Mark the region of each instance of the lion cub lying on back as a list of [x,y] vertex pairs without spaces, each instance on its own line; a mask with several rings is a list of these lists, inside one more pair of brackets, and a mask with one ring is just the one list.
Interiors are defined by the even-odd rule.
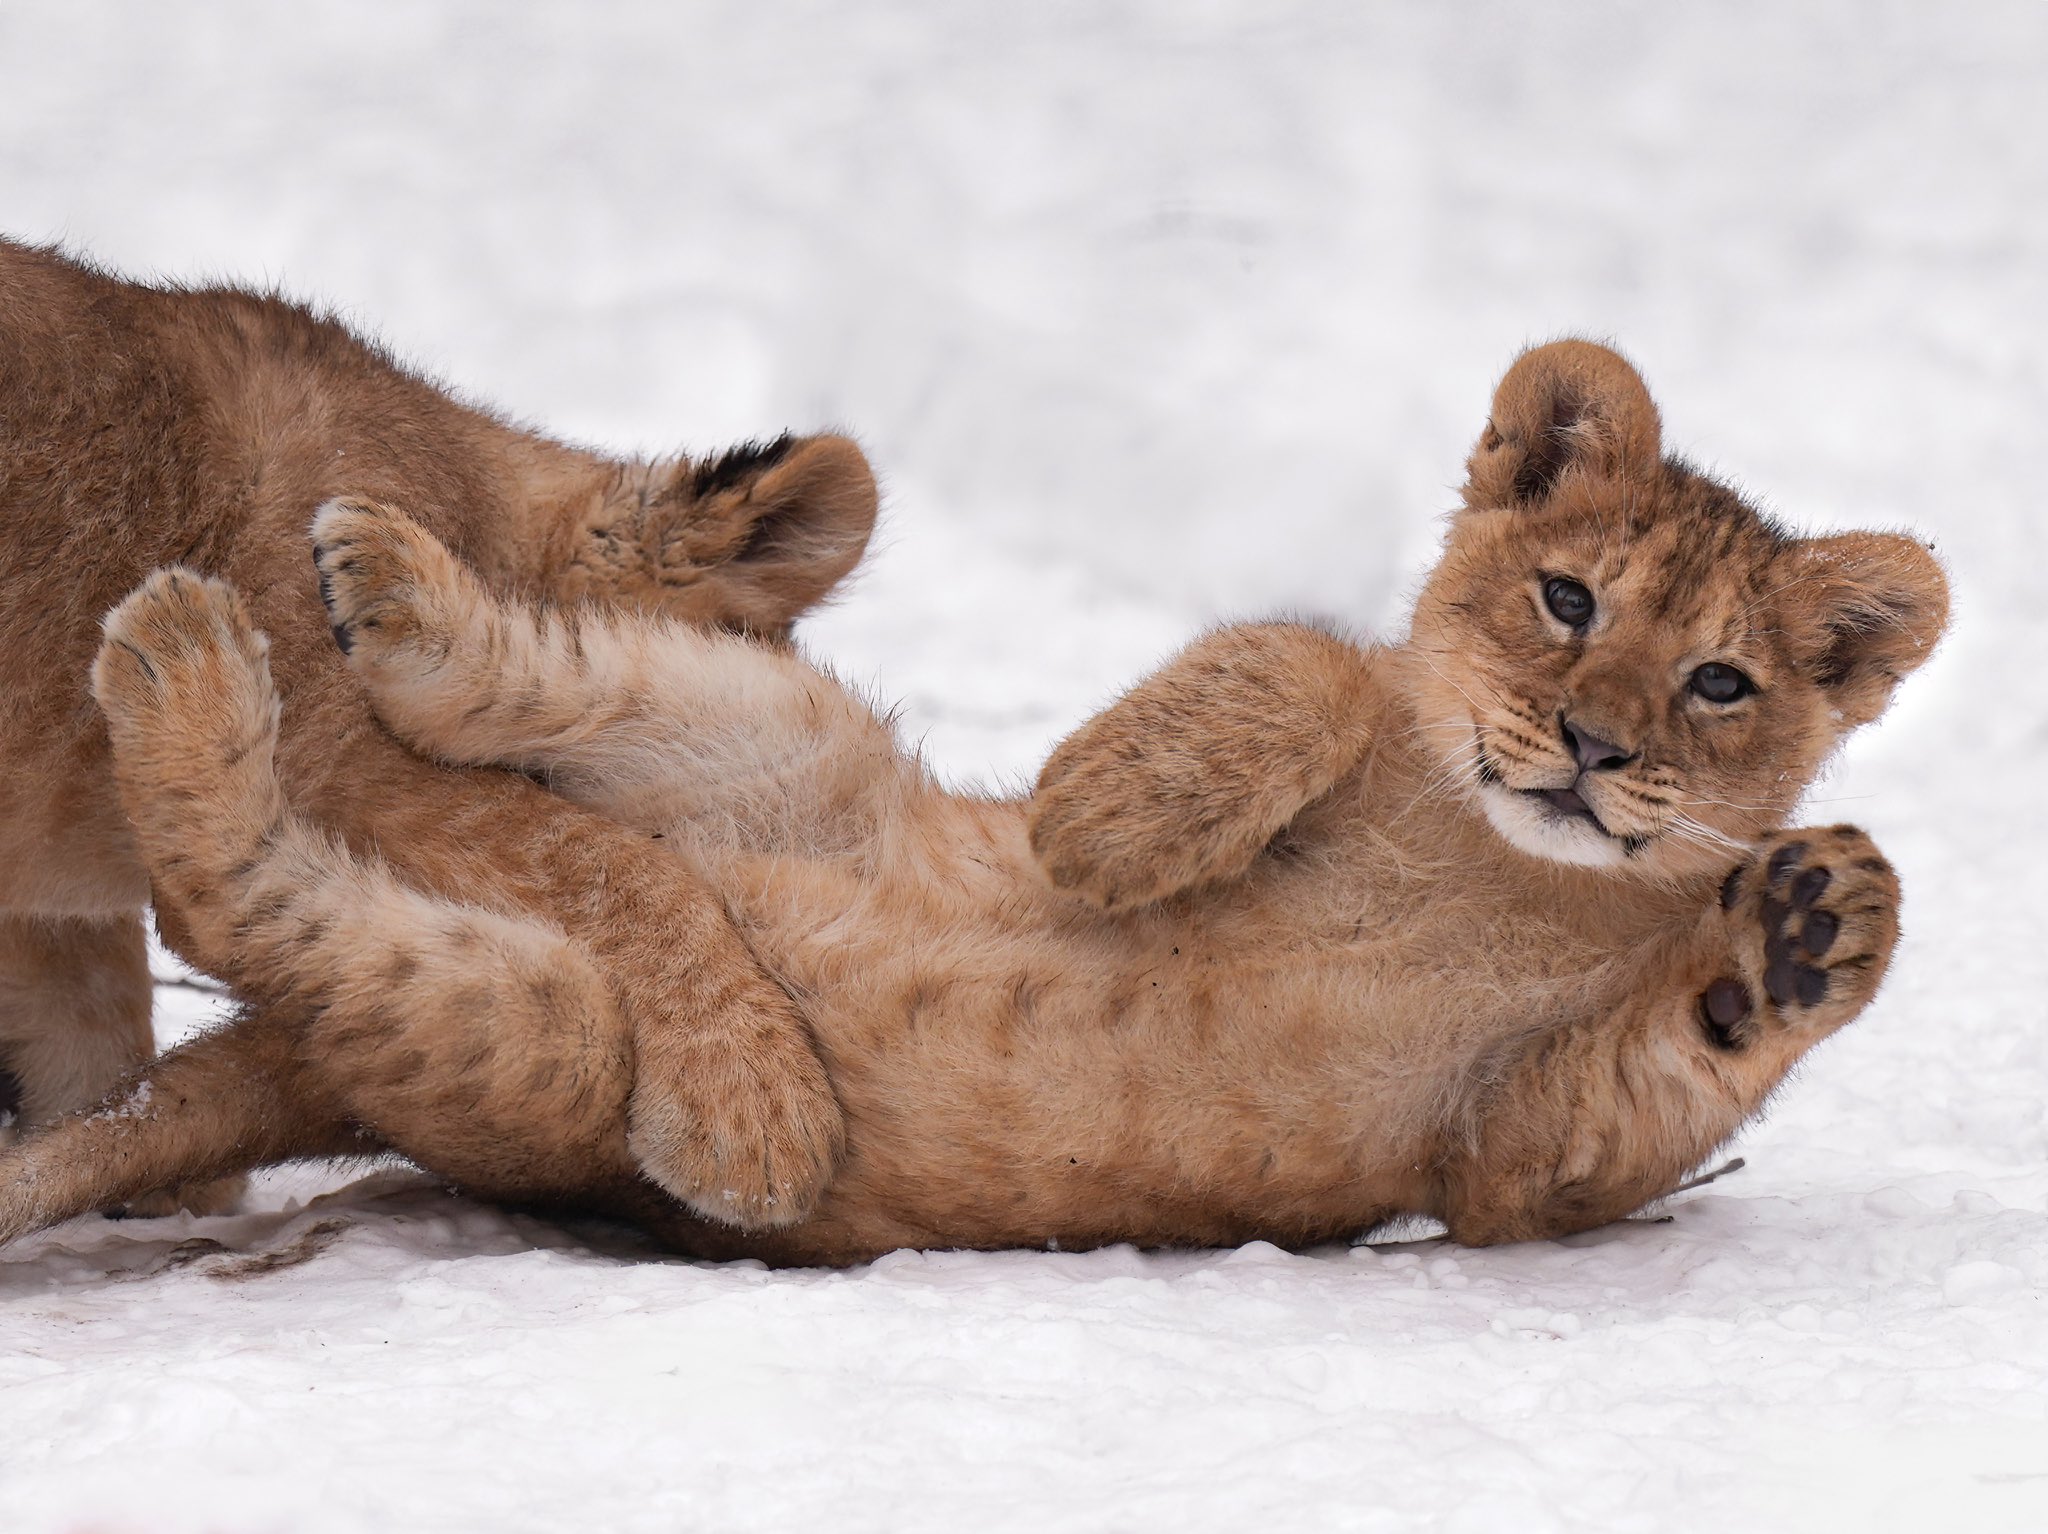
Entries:
[[[1752,1114],[1803,1051],[1859,1014],[1880,983],[1897,934],[1897,881],[1857,829],[1778,829],[1825,756],[1925,657],[1945,626],[1945,581],[1924,548],[1895,535],[1793,538],[1720,485],[1660,453],[1658,415],[1635,372],[1604,348],[1568,341],[1527,353],[1502,382],[1445,549],[1403,644],[1365,648],[1301,625],[1250,625],[1209,635],[1059,747],[1028,804],[943,793],[859,699],[787,650],[639,617],[531,610],[500,601],[402,511],[334,503],[314,525],[332,623],[390,728],[446,762],[504,764],[670,846],[722,893],[757,956],[801,1002],[847,1118],[847,1157],[813,1215],[782,1232],[712,1228],[636,1179],[617,1127],[593,1131],[587,1161],[531,1169],[528,1196],[633,1211],[688,1251],[842,1263],[904,1245],[1311,1242],[1421,1211],[1468,1243],[1557,1235],[1615,1219],[1668,1191]],[[562,1020],[564,1103],[623,1100],[623,1083],[589,1076],[619,1024],[576,944],[526,917],[418,896],[381,866],[349,858],[285,807],[270,766],[276,715],[260,644],[225,586],[162,573],[112,616],[96,674],[126,797],[160,887],[196,934],[271,945],[307,996],[380,993],[390,1021],[356,1056],[393,1094],[435,1092],[472,1141],[501,1096],[486,1014],[513,987]],[[65,1124],[0,1164],[0,1236],[113,1199],[120,1178],[162,1182],[233,1158],[235,1125],[217,1114],[238,1092],[254,1113],[327,1110],[272,1101],[230,1030],[158,1065],[156,1077],[242,1072],[219,1088]],[[65,1167],[99,1167],[103,1185],[51,1191]]]

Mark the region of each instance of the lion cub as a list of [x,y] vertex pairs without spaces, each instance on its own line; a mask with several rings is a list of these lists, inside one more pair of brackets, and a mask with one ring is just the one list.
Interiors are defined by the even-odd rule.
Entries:
[[[1856,828],[1779,829],[1826,755],[1927,655],[1946,623],[1945,579],[1921,545],[1890,534],[1795,538],[1715,482],[1660,453],[1658,415],[1634,370],[1605,348],[1566,341],[1525,354],[1501,383],[1446,545],[1403,643],[1364,647],[1298,624],[1261,624],[1213,632],[1058,747],[1028,803],[942,792],[861,700],[791,652],[654,619],[538,609],[498,598],[404,512],[356,501],[328,505],[313,529],[332,624],[389,728],[443,762],[508,766],[665,845],[721,894],[754,953],[800,1002],[847,1120],[847,1157],[814,1211],[781,1232],[721,1231],[661,1200],[607,1155],[532,1170],[531,1196],[632,1211],[688,1251],[845,1263],[903,1245],[1316,1242],[1414,1211],[1473,1244],[1557,1235],[1618,1218],[1669,1191],[1756,1111],[1798,1057],[1869,1004],[1897,938],[1897,880]],[[111,616],[95,679],[145,856],[196,929],[234,927],[318,997],[376,991],[392,1024],[354,1055],[362,1070],[418,1081],[470,1129],[521,1083],[500,1080],[480,1021],[471,1058],[437,1055],[468,990],[520,987],[564,1016],[563,1033],[603,1041],[620,1027],[576,942],[528,918],[416,895],[376,861],[346,856],[285,806],[270,761],[276,713],[259,642],[227,587],[161,574]],[[68,1163],[125,1167],[220,1154],[235,1126],[167,1107],[160,1092],[139,1111],[60,1126]],[[0,1164],[0,1236],[90,1205],[105,1189],[53,1200],[29,1149]],[[600,1047],[563,1069],[564,1115],[622,1089],[577,1075],[617,1055]],[[232,1031],[158,1070],[225,1069]]]
[[[681,1200],[740,1225],[785,1223],[831,1177],[843,1126],[803,1022],[686,868],[625,831],[509,774],[452,772],[408,753],[379,728],[329,638],[302,532],[317,506],[341,493],[398,498],[498,589],[535,599],[609,603],[779,637],[860,559],[876,513],[876,484],[860,449],[842,437],[786,438],[696,460],[618,461],[547,439],[456,400],[335,321],[269,294],[127,282],[64,255],[0,239],[0,907],[0,1144],[10,1108],[27,1132],[97,1099],[152,1051],[143,908],[176,872],[140,857],[87,683],[105,613],[154,569],[176,563],[231,581],[269,637],[268,665],[288,706],[276,753],[296,808],[357,847],[377,849],[414,888],[454,897],[486,883],[500,908],[544,914],[573,934],[628,1018],[634,1086],[625,1121],[635,1164]],[[351,1070],[355,1038],[382,1018],[381,994],[324,994],[315,1006],[276,1010],[295,981],[231,939],[200,947],[161,898],[155,912],[167,942],[266,1014],[243,1027],[272,1036],[271,1066],[305,1076],[284,1098],[330,1093],[346,1104],[372,1084]],[[250,1156],[312,1155],[355,1145],[352,1130],[325,1139],[317,1117],[281,1108],[243,1148]],[[517,1055],[522,1024],[535,1029],[534,1101],[555,1104],[541,1062],[563,1046],[548,1015],[499,1012],[494,1046]],[[508,1148],[487,1138],[459,1151],[445,1115],[426,1126],[437,1161],[456,1156],[474,1179],[505,1167]],[[416,1149],[398,1101],[363,1104],[386,1142]],[[220,1203],[220,1188],[178,1192],[195,1207]],[[533,1111],[521,1143],[532,1145],[551,1115]]]

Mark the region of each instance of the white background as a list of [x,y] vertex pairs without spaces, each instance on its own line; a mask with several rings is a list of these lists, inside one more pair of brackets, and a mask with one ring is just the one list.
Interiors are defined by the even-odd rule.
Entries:
[[[13,4],[0,9],[0,231],[68,244],[129,272],[277,284],[335,307],[459,389],[565,434],[623,449],[705,448],[790,427],[852,427],[890,484],[883,546],[846,602],[808,630],[816,649],[893,698],[949,777],[1023,781],[1054,739],[1206,620],[1290,608],[1389,629],[1432,550],[1496,375],[1524,342],[1572,332],[1613,337],[1645,367],[1671,440],[1806,526],[1903,525],[1935,537],[1955,579],[1957,623],[1946,649],[1816,792],[1811,816],[1871,827],[1906,875],[1908,941],[1876,1007],[1812,1059],[1740,1148],[1749,1167],[1647,1223],[1515,1250],[903,1255],[843,1276],[639,1261],[427,1191],[356,1189],[301,1211],[333,1174],[273,1177],[239,1221],[81,1222],[0,1255],[0,1518],[10,1530],[697,1529],[1687,1529],[2048,1527],[2048,819],[2041,808],[2048,652],[2039,458],[2048,403],[2048,11],[2037,4],[1110,5]],[[169,1262],[190,1237],[267,1251],[339,1218],[312,1261],[234,1282],[220,1256]]]

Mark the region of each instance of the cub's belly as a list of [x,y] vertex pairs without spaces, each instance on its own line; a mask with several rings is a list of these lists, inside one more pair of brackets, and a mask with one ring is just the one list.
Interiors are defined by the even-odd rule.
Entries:
[[[848,1121],[849,1157],[807,1233],[824,1257],[893,1246],[1225,1242],[1260,1236],[1309,1241],[1372,1222],[1401,1201],[1407,1116],[1389,1102],[1379,1114],[1357,1111],[1359,1033],[1333,1008],[1273,994],[1271,975],[1207,939],[1198,924],[1101,918],[1060,897],[1010,889],[970,902],[937,879],[892,888],[797,864],[754,867],[735,910],[757,954],[803,1001]],[[1320,998],[1341,997],[1342,986],[1316,985]]]

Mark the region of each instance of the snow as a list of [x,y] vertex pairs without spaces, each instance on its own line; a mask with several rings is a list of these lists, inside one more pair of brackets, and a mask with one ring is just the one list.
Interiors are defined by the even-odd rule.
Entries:
[[[357,4],[14,4],[0,11],[0,221],[134,270],[279,282],[331,302],[469,392],[588,440],[647,450],[837,422],[856,428],[890,479],[888,536],[857,590],[809,634],[843,669],[896,698],[949,776],[1024,779],[1053,740],[1204,621],[1289,607],[1386,625],[1425,564],[1494,377],[1523,341],[1579,330],[1616,337],[1646,368],[1672,437],[1809,526],[1909,525],[1937,538],[1958,588],[1954,637],[1815,795],[1812,816],[1865,823],[1905,874],[1908,935],[1887,990],[1864,1020],[1815,1055],[1738,1149],[1748,1165],[1647,1220],[1559,1243],[1467,1252],[1435,1241],[1321,1252],[902,1254],[847,1274],[681,1264],[462,1202],[386,1169],[301,1169],[266,1177],[240,1217],[77,1223],[0,1253],[0,1512],[10,1530],[1016,1529],[1704,1530],[2048,1527],[2048,824],[2038,787],[2048,725],[2037,446],[2048,409],[2048,14],[2030,0],[1939,6],[1093,5]],[[169,1032],[213,1004],[167,987]]]

